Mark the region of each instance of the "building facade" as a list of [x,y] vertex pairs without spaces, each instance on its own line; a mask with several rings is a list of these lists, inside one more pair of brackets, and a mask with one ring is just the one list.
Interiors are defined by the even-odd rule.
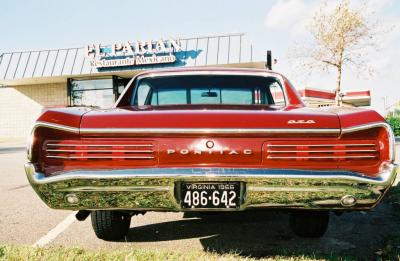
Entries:
[[[32,125],[43,109],[51,107],[80,106],[88,106],[104,108],[111,107],[118,98],[126,85],[133,76],[144,70],[150,70],[158,68],[179,67],[212,66],[258,68],[265,68],[266,64],[265,59],[255,59],[253,53],[253,45],[246,42],[244,34],[227,34],[222,35],[177,39],[157,39],[149,41],[131,41],[108,44],[90,44],[84,47],[33,51],[9,52],[0,55],[0,136],[27,136]],[[332,100],[328,93],[320,90],[320,94],[325,92],[321,97],[312,91],[303,90],[299,92],[306,101],[317,107],[322,104],[331,104]]]

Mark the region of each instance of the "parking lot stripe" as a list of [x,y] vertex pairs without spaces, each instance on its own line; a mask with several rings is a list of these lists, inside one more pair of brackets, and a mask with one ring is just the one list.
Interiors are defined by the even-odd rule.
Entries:
[[44,236],[37,241],[37,242],[33,244],[33,247],[42,247],[48,244],[52,241],[59,235],[65,231],[76,219],[75,217],[76,211],[70,214],[62,221],[55,227],[51,230]]

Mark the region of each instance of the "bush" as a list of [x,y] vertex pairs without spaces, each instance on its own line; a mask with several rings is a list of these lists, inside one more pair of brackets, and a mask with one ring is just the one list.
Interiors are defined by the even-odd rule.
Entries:
[[399,117],[390,116],[386,118],[386,120],[388,123],[392,128],[394,132],[395,136],[400,136],[400,117]]

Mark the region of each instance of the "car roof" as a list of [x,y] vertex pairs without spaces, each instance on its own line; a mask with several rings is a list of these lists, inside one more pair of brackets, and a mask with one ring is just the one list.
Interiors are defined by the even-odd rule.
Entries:
[[226,74],[233,73],[250,73],[248,74],[257,73],[266,73],[271,74],[277,76],[282,76],[281,74],[268,69],[250,68],[238,68],[216,67],[211,67],[200,66],[196,67],[183,67],[163,69],[155,69],[144,71],[138,74],[137,76],[144,77],[156,74],[164,74],[164,73],[173,75],[174,73],[178,74],[187,72],[189,73],[200,72],[204,73],[205,72],[209,72],[228,73]]

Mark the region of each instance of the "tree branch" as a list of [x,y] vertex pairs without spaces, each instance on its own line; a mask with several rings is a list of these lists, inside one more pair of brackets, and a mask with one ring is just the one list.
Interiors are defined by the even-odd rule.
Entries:
[[321,62],[328,64],[333,66],[338,67],[339,65],[330,61],[326,60],[322,60]]

